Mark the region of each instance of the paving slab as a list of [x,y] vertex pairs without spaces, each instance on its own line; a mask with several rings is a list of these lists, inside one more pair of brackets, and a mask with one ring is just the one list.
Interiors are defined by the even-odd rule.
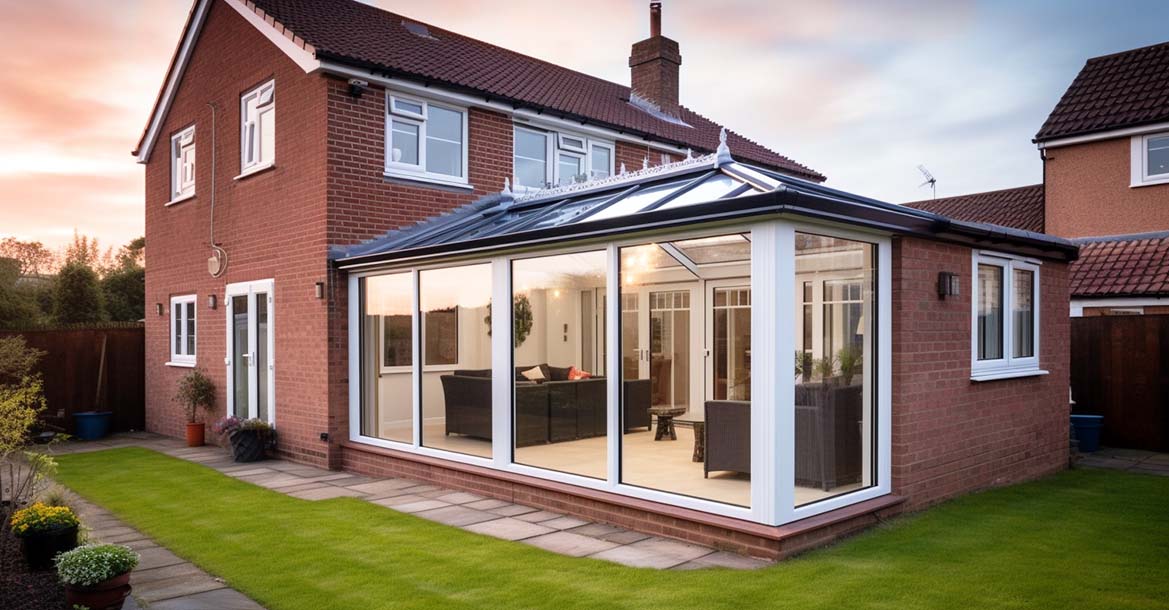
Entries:
[[415,512],[417,516],[449,525],[461,527],[481,522],[500,519],[498,515],[457,505],[450,505],[430,510]]
[[620,546],[591,555],[591,557],[637,567],[665,569],[677,566],[714,552],[713,549],[697,546],[656,537],[652,537],[635,543]]
[[725,568],[739,570],[749,570],[758,569],[773,565],[773,563],[768,561],[728,552],[718,551],[670,568],[676,570],[689,570],[713,568]]
[[139,550],[140,559],[138,569],[149,569],[168,566],[183,563],[186,561],[163,547],[152,547]]
[[137,569],[132,572],[130,580],[132,586],[137,586],[143,583],[169,579],[182,576],[196,576],[205,574],[198,567],[190,563],[180,563],[175,565],[143,570]]
[[515,516],[515,518],[525,521],[537,523],[563,517],[565,515],[548,511],[539,510]]
[[423,498],[417,501],[392,506],[396,510],[407,513],[414,513],[451,506],[450,504],[438,500]]
[[537,512],[539,512],[537,508],[516,504],[507,504],[507,505],[492,509],[488,509],[494,513],[503,516],[509,516],[514,517],[520,515]]
[[496,499],[485,499],[467,503],[466,506],[480,510],[489,510],[504,507],[509,505],[509,503],[505,501]]
[[516,541],[557,531],[538,524],[531,523],[508,517],[502,517],[469,525],[464,529],[473,532],[512,541]]
[[341,487],[329,486],[290,493],[290,496],[306,500],[311,500],[315,501],[343,497],[361,497],[365,495],[356,491]]
[[156,601],[180,597],[213,590],[225,588],[225,584],[212,578],[204,573],[198,575],[179,576],[133,585],[133,596],[152,605]]
[[560,517],[544,521],[540,521],[539,524],[541,525],[559,530],[566,530],[579,527],[588,524],[589,522],[576,518],[565,516]]
[[583,557],[619,547],[615,543],[604,541],[594,538],[562,531],[557,531],[550,533],[526,539],[521,542],[556,553],[576,557]]
[[387,497],[393,495],[401,495],[409,493],[406,488],[415,486],[414,482],[400,479],[390,479],[353,485],[346,485],[347,488],[366,494],[373,498]]
[[160,601],[151,604],[149,610],[263,610],[262,606],[237,591],[227,588],[222,588],[177,598]]
[[568,531],[579,534],[598,538],[623,531],[621,528],[607,524],[597,523],[587,523],[587,524],[572,528]]
[[454,492],[439,496],[436,499],[453,504],[465,504],[480,501],[486,498],[482,496],[466,492]]
[[377,504],[395,509],[399,506],[429,500],[420,496],[409,494],[401,495],[385,498],[373,500],[370,500]]

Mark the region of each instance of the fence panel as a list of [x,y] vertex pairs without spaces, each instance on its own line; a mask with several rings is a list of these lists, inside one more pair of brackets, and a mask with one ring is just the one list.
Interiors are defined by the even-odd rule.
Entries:
[[47,352],[39,367],[43,375],[47,409],[42,419],[69,432],[74,432],[74,413],[95,410],[113,412],[111,426],[114,431],[141,430],[144,426],[144,327],[126,324],[104,327],[9,331],[0,331],[0,336],[22,335],[30,346]]
[[1074,317],[1071,321],[1071,381],[1076,413],[1104,415],[1103,442],[1109,446],[1169,452],[1169,315]]

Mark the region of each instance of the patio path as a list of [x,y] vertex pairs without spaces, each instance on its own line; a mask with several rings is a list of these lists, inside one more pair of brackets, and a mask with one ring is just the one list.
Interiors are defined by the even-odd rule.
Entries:
[[1087,454],[1081,454],[1082,456],[1076,463],[1081,466],[1122,470],[1130,472],[1163,476],[1169,477],[1169,453],[1160,453],[1142,450],[1103,447],[1098,451]]
[[345,496],[356,497],[396,510],[477,533],[527,544],[565,555],[601,559],[636,567],[683,570],[717,567],[752,569],[768,566],[770,562],[680,541],[645,534],[598,522],[592,522],[552,512],[403,478],[373,478],[342,471],[333,471],[282,460],[272,460],[243,464],[235,463],[224,450],[214,446],[188,448],[180,440],[142,432],[119,434],[96,442],[73,442],[59,447],[61,453],[98,450],[116,447],[140,446],[211,467],[229,476],[298,498],[313,501]]

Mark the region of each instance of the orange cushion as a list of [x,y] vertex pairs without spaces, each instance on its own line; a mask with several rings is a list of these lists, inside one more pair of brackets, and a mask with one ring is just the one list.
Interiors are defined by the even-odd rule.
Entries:
[[588,379],[592,377],[591,373],[578,369],[574,366],[571,366],[568,373],[568,380],[577,380]]

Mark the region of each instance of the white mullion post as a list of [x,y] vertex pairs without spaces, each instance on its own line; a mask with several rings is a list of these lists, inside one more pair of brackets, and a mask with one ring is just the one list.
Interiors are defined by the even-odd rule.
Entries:
[[420,304],[420,275],[418,270],[411,270],[412,279],[412,358],[413,362],[412,373],[412,399],[413,427],[412,443],[414,447],[419,447],[421,443],[422,415],[421,394],[422,372],[422,330]]
[[512,388],[514,381],[514,367],[512,363],[512,319],[511,270],[509,261],[505,256],[492,260],[491,354],[492,374],[492,453],[494,466],[504,470],[511,464],[513,429]]
[[353,274],[348,275],[348,347],[349,363],[348,367],[349,389],[349,440],[354,440],[360,435],[362,418],[364,409],[361,403],[361,398],[364,381],[362,377],[361,352],[363,335],[361,327],[360,310],[363,300],[360,289],[360,278]]
[[882,239],[878,244],[879,262],[877,268],[877,282],[878,290],[877,309],[878,343],[877,382],[878,386],[877,399],[877,453],[878,457],[877,486],[886,493],[892,493],[891,481],[892,379],[892,282],[892,266],[891,243],[889,239]]
[[607,246],[606,275],[606,326],[605,330],[606,338],[607,418],[607,481],[610,488],[616,488],[620,482],[620,457],[622,433],[621,400],[622,377],[620,335],[621,314],[619,248],[614,243]]

